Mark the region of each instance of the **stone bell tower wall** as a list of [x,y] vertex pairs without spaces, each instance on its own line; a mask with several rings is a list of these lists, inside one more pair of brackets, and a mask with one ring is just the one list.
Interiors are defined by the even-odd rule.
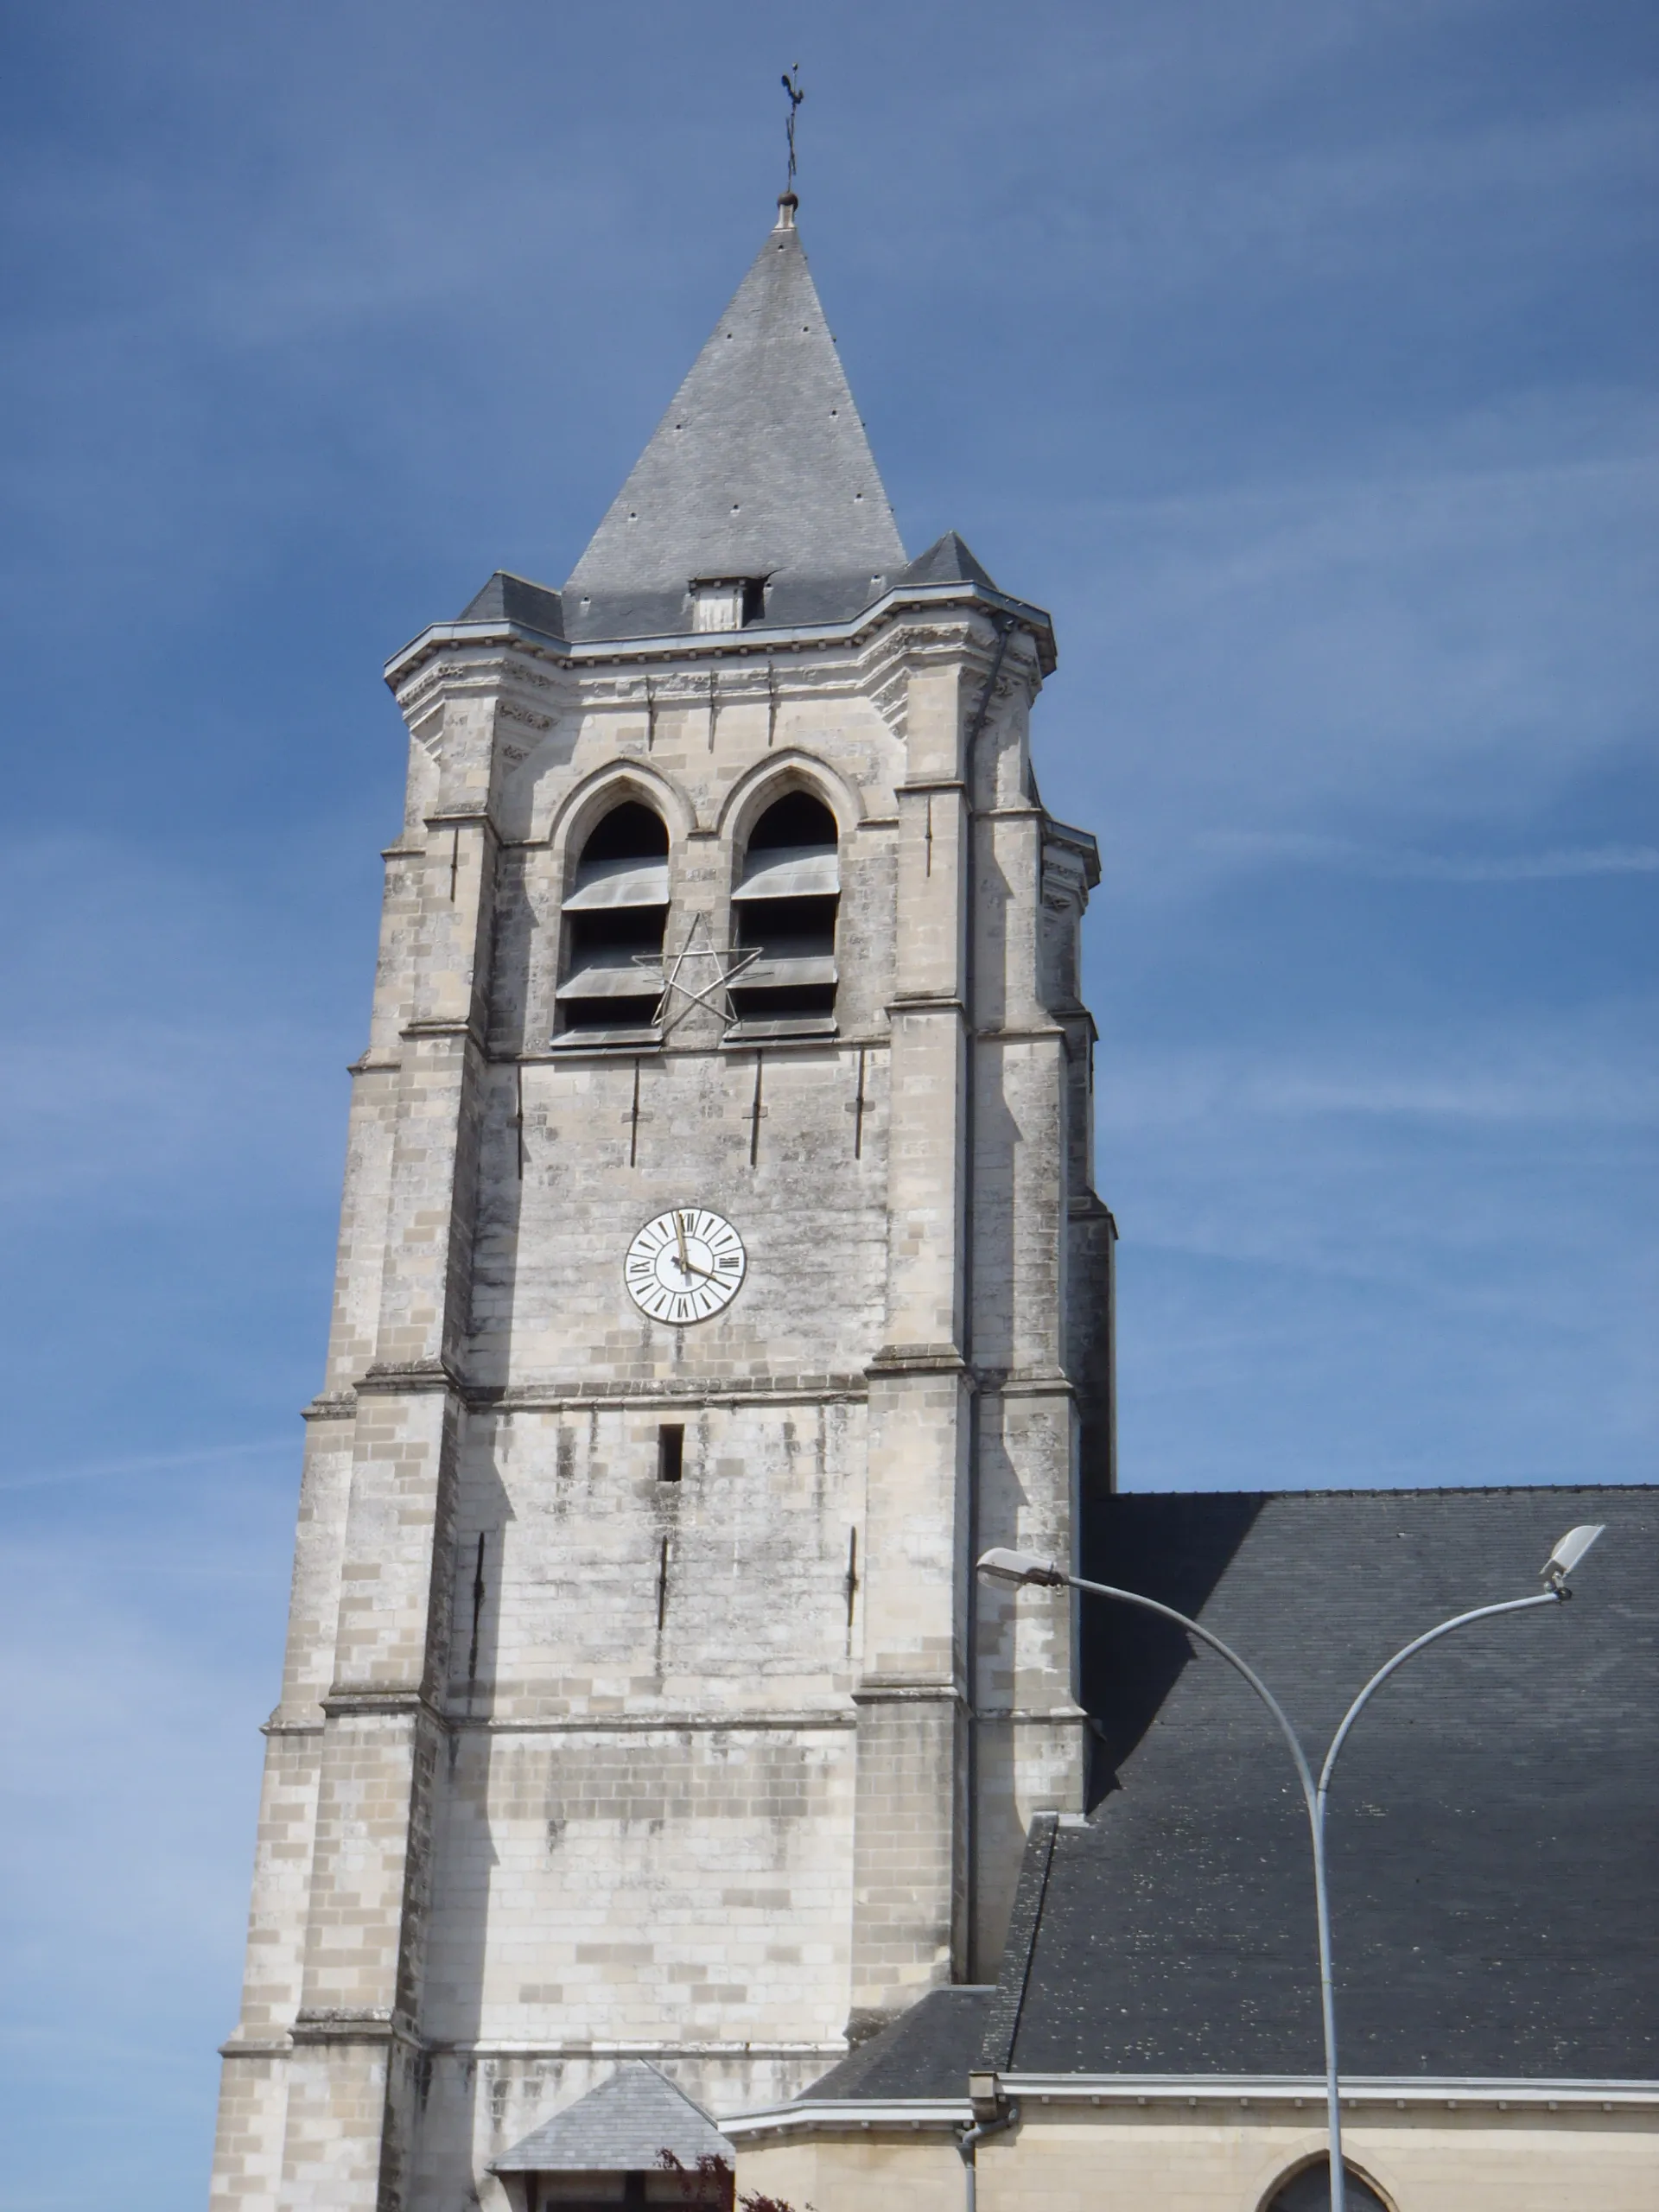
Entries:
[[[1032,1812],[1081,1804],[1084,1745],[1066,1606],[981,1607],[969,1553],[995,1541],[1069,1554],[1084,1440],[1106,1421],[1101,1255],[1110,1224],[1088,1186],[1088,1021],[1075,989],[1088,842],[1048,821],[1030,775],[1026,721],[1039,678],[1033,637],[967,593],[800,652],[701,646],[576,655],[505,625],[435,634],[394,669],[412,741],[407,822],[391,851],[373,1021],[355,1084],[334,1319],[325,1390],[311,1409],[284,1696],[272,1720],[244,2019],[229,2047],[214,2202],[242,2212],[449,2204],[487,2179],[489,2161],[628,2051],[662,2057],[691,2093],[725,2110],[791,2094],[930,1985],[987,1970]],[[563,900],[588,831],[621,798],[652,806],[668,828],[671,951],[700,917],[709,944],[730,943],[734,878],[759,810],[786,788],[810,789],[836,818],[840,873],[836,1034],[753,1042],[693,1003],[657,1046],[589,1046],[556,1037]],[[624,1294],[622,1254],[643,1220],[688,1202],[724,1212],[748,1248],[743,1292],[717,1320],[675,1330],[645,1319]],[[663,1425],[684,1428],[680,1480],[658,1478]]]

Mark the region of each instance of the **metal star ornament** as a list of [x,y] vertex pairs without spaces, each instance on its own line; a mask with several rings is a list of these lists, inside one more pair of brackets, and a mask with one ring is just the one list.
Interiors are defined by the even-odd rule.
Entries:
[[[664,981],[664,987],[653,1019],[665,1033],[696,1005],[702,1006],[728,1024],[736,1018],[728,991],[731,982],[760,958],[760,950],[715,947],[711,939],[701,947],[696,943],[699,931],[709,936],[705,917],[694,916],[683,943],[676,952]],[[714,971],[698,986],[695,969],[686,981],[681,978],[691,963],[704,963]],[[635,954],[635,964],[646,969],[660,969],[660,956]],[[676,1012],[672,1005],[677,995],[688,1002]],[[716,1003],[716,994],[723,999],[723,1005]]]

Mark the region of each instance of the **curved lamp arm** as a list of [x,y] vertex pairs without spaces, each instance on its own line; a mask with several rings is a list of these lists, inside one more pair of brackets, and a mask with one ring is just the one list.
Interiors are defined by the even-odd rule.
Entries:
[[1242,1675],[1270,1712],[1291,1752],[1310,1812],[1316,1805],[1317,1789],[1313,1773],[1294,1727],[1277,1700],[1253,1669],[1224,1642],[1198,1622],[1162,1604],[1140,1594],[1056,1572],[1055,1582],[1088,1593],[1124,1603],[1170,1620],[1213,1649]]
[[1478,1608],[1442,1623],[1404,1647],[1380,1668],[1351,1705],[1334,1736],[1321,1768],[1317,1788],[1321,1806],[1326,1797],[1334,1764],[1357,1719],[1374,1693],[1410,1658],[1440,1639],[1461,1628],[1484,1618],[1563,1602],[1571,1593],[1563,1586],[1556,1586],[1539,1595]]

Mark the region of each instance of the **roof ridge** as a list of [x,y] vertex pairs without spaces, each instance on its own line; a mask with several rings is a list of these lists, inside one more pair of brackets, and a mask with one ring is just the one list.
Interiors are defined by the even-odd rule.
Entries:
[[1058,1814],[1049,1810],[1033,1815],[1020,1871],[998,1978],[997,1993],[990,2006],[979,2062],[980,2070],[1001,2074],[1007,2069],[1017,2034],[1058,1826]]

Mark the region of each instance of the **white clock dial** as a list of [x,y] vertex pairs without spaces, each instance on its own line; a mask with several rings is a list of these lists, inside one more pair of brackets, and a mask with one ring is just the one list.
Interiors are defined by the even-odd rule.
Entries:
[[742,1284],[747,1265],[746,1251],[735,1229],[723,1217],[703,1207],[686,1206],[658,1215],[640,1229],[630,1243],[625,1261],[626,1286],[636,1304],[653,1319],[671,1324],[692,1323],[712,1317],[728,1305]]

